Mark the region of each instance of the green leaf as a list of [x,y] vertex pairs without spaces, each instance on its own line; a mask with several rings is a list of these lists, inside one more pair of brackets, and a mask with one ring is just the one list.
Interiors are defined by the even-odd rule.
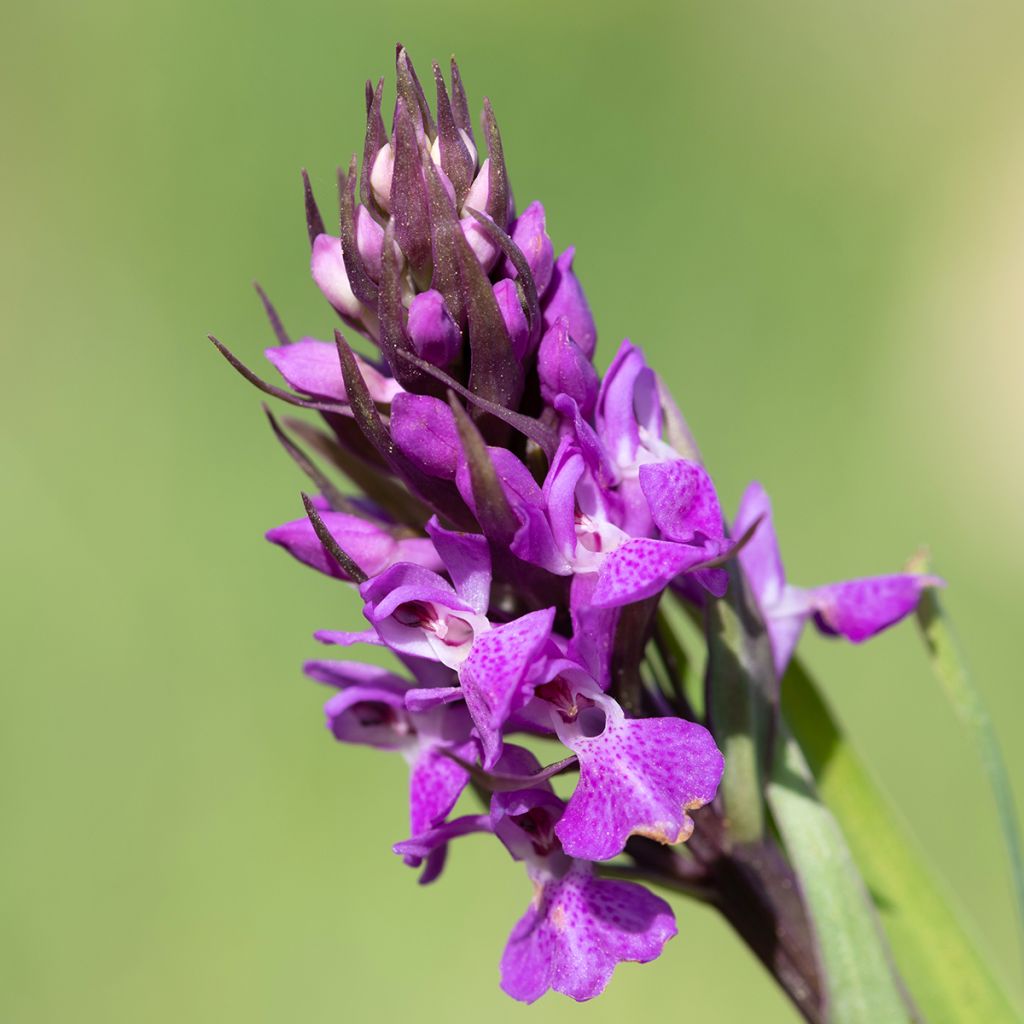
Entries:
[[771,732],[773,721],[770,688],[774,688],[774,674],[770,645],[762,623],[736,561],[728,562],[729,585],[726,597],[708,602],[706,624],[708,652],[706,702],[713,733],[725,759],[725,768],[719,790],[725,808],[730,836],[735,842],[756,842],[764,836],[765,819],[763,799],[764,781],[772,743]]
[[974,741],[993,794],[1008,857],[1016,902],[1018,928],[1024,929],[1024,861],[1022,857],[1021,838],[1010,781],[995,732],[980,692],[974,684],[959,650],[948,618],[940,602],[937,588],[930,587],[923,590],[917,609],[917,618],[934,671],[956,713]]
[[917,1006],[929,1024],[1020,1024],[1022,1019],[960,921],[943,886],[938,883],[902,823],[854,753],[808,675],[794,659],[782,684],[782,710],[817,782],[818,791],[843,830],[858,867],[873,896],[900,972]]
[[819,947],[827,992],[830,1024],[899,1024],[910,1020],[892,969],[873,903],[841,830],[829,809],[819,799],[811,771],[796,741],[783,722],[779,730],[777,754],[767,793],[769,806],[803,890]]

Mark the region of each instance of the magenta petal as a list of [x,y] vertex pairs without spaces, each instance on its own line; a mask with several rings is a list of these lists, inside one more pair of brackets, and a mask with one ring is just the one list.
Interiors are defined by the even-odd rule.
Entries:
[[[425,538],[410,538],[397,541],[387,532],[360,517],[338,512],[324,511],[319,514],[328,530],[341,547],[368,576],[375,576],[396,562],[410,562],[434,569],[441,568],[440,560],[431,541]],[[307,565],[335,578],[347,580],[347,576],[322,545],[307,517],[274,527],[266,535],[267,540],[282,547],[297,559]]]
[[574,247],[560,254],[556,262],[549,290],[544,299],[543,319],[545,328],[549,328],[562,316],[568,319],[570,333],[574,341],[588,358],[593,357],[597,338],[596,326],[581,285],[573,271]]
[[[337,347],[332,343],[306,338],[285,346],[265,349],[265,355],[292,388],[309,395],[347,402],[347,395],[342,375]],[[403,390],[394,379],[383,374],[356,354],[356,361],[373,401],[388,403]]]
[[581,1002],[602,993],[619,962],[649,962],[659,957],[666,942],[677,933],[673,912],[666,902],[635,883],[596,879],[587,867],[575,864],[561,879],[544,881],[536,899],[511,932],[501,963],[501,988],[513,998],[530,1004],[551,988]]
[[515,281],[504,277],[493,286],[493,293],[510,338],[515,356],[521,362],[527,357],[530,337],[530,330]]
[[855,643],[862,642],[896,623],[915,610],[922,588],[929,586],[940,586],[944,583],[939,578],[914,574],[897,574],[855,580],[818,587],[809,592],[813,601],[816,623],[823,632],[838,634]]
[[414,742],[409,716],[404,707],[404,694],[407,684],[401,681],[399,686],[371,685],[356,685],[345,688],[328,700],[324,707],[328,727],[339,741],[368,745],[387,750],[403,749]]
[[723,535],[722,513],[714,486],[706,470],[698,463],[682,459],[644,464],[639,467],[639,482],[656,525],[666,538],[683,543],[698,543],[704,538],[721,539]]
[[760,523],[751,537],[739,553],[739,561],[756,599],[763,609],[767,609],[781,598],[785,582],[785,575],[774,527],[770,499],[761,484],[755,481],[748,485],[741,500],[734,525],[734,535],[739,538],[760,518]]
[[390,422],[391,434],[398,448],[419,468],[431,476],[452,480],[465,458],[451,409],[445,402],[433,397],[404,392],[396,395],[392,401]]
[[310,679],[340,689],[358,685],[367,686],[380,686],[393,689],[402,689],[408,685],[401,677],[381,667],[360,662],[316,659],[304,662],[303,671]]
[[664,589],[674,577],[706,561],[715,553],[700,547],[644,538],[636,538],[627,542],[610,554],[602,563],[592,601],[595,607],[610,608],[623,606],[653,595]]
[[425,526],[432,542],[451,578],[457,593],[479,614],[486,614],[490,601],[491,575],[491,559],[487,542],[482,535],[450,531],[440,526],[436,517],[432,517]]
[[[454,807],[469,779],[469,772],[436,747],[427,747],[412,764],[410,775],[410,818],[412,834],[417,835],[437,825],[444,820]],[[470,742],[454,748],[453,752],[465,760],[472,760],[475,750],[475,743]]]
[[710,733],[700,725],[676,718],[626,719],[618,703],[597,691],[587,694],[596,706],[588,713],[604,717],[604,726],[597,736],[584,735],[596,725],[581,713],[579,723],[555,722],[559,738],[579,756],[581,778],[555,831],[567,855],[588,860],[607,860],[621,853],[629,836],[637,833],[671,845],[686,840],[694,825],[687,812],[713,800],[723,771],[723,759]]
[[555,609],[550,608],[530,613],[479,636],[460,670],[460,678],[467,705],[481,739],[484,751],[484,768],[492,769],[501,753],[502,727],[512,713],[524,706],[531,695],[525,683],[530,668],[550,637]]

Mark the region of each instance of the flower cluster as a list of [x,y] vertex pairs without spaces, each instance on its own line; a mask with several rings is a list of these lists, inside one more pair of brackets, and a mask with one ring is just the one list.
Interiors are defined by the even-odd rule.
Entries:
[[[638,682],[659,599],[669,587],[696,615],[730,586],[725,564],[737,555],[768,631],[777,675],[781,677],[805,621],[858,642],[912,611],[925,579],[905,574],[803,590],[785,583],[764,490],[752,484],[728,530],[714,486],[678,409],[639,348],[625,340],[602,378],[593,363],[597,331],[568,249],[556,257],[540,202],[516,211],[495,117],[485,102],[481,152],[455,62],[448,84],[435,64],[436,103],[432,109],[404,49],[398,48],[396,105],[389,130],[382,117],[383,80],[368,89],[364,157],[341,173],[338,234],[327,230],[307,178],[305,194],[313,279],[346,326],[373,344],[371,355],[358,355],[339,331],[333,340],[291,339],[266,303],[280,343],[265,353],[289,388],[269,384],[217,343],[235,367],[267,393],[320,414],[323,423],[270,421],[279,439],[316,486],[304,517],[272,529],[267,538],[307,565],[359,588],[368,629],[316,633],[324,645],[388,647],[402,674],[350,660],[310,660],[305,673],[335,691],[325,705],[328,727],[337,740],[400,753],[408,761],[410,835],[394,849],[428,883],[441,874],[449,842],[469,833],[490,833],[525,867],[536,893],[508,940],[500,971],[504,991],[529,1003],[551,988],[583,1001],[601,992],[619,961],[652,961],[676,930],[670,906],[636,882],[610,879],[604,866],[637,843],[679,844],[691,837],[694,811],[714,801],[724,763],[709,724],[682,718],[664,695]],[[545,768],[514,737],[546,738],[568,748]],[[310,447],[350,479],[355,493],[343,493],[307,452]],[[454,816],[467,787],[486,800],[482,813]],[[556,795],[551,778],[579,773],[566,799]]]

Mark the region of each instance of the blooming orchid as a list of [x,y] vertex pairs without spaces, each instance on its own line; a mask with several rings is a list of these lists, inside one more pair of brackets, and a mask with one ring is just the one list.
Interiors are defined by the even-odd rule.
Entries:
[[[432,106],[404,48],[396,57],[397,97],[390,122],[383,117],[383,81],[368,84],[363,153],[341,175],[339,226],[328,231],[308,177],[302,181],[313,282],[349,330],[330,341],[291,338],[267,301],[277,344],[264,354],[288,387],[271,384],[216,341],[229,362],[263,392],[320,418],[270,423],[315,493],[303,496],[307,516],[270,529],[266,539],[343,585],[357,588],[367,629],[321,628],[315,638],[334,647],[372,646],[404,666],[407,675],[349,660],[311,660],[305,673],[335,690],[324,707],[335,740],[400,754],[409,764],[410,834],[394,848],[426,883],[439,878],[451,842],[474,833],[495,840],[526,867],[536,895],[508,939],[500,969],[501,988],[526,1003],[552,990],[582,1001],[600,994],[620,961],[653,961],[677,932],[673,912],[646,884],[666,884],[710,903],[736,925],[808,1020],[824,1023],[827,1003],[808,902],[783,828],[769,827],[764,783],[782,735],[777,685],[806,621],[858,643],[906,616],[935,577],[901,574],[802,590],[785,581],[767,498],[758,484],[747,490],[732,528],[724,520],[716,486],[669,391],[636,344],[624,340],[603,377],[593,363],[598,333],[569,247],[557,256],[542,203],[516,207],[495,114],[487,103],[477,137],[458,67],[433,67],[436,101]],[[670,602],[703,629],[708,658],[689,659],[662,605]],[[515,742],[525,734],[548,753],[544,765]],[[455,814],[471,791],[485,806]],[[699,686],[692,667],[705,661],[706,677]]]

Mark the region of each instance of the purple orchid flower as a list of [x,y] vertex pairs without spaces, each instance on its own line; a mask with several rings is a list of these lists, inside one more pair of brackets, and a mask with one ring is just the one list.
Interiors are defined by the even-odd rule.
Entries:
[[771,503],[763,487],[756,482],[749,484],[741,500],[734,528],[740,535],[761,519],[749,542],[739,553],[740,563],[752,589],[765,623],[771,644],[777,677],[782,679],[805,624],[811,618],[822,633],[841,636],[855,643],[860,643],[897,623],[914,611],[924,587],[944,585],[944,581],[934,576],[906,573],[864,578],[810,588],[797,587],[787,583],[773,523]]
[[491,802],[491,826],[514,858],[525,862],[536,892],[530,906],[511,932],[501,963],[501,988],[513,998],[531,1004],[550,988],[581,1002],[601,994],[619,962],[650,962],[660,955],[666,942],[677,933],[670,905],[635,883],[600,879],[589,862],[569,856],[558,840],[558,827],[566,805],[546,788],[495,794]]
[[[472,722],[463,704],[437,706],[421,713],[406,708],[406,696],[413,687],[412,683],[384,669],[355,662],[316,660],[306,663],[304,670],[311,678],[336,688],[340,691],[327,701],[324,709],[328,727],[338,741],[365,745],[402,754],[410,768],[409,798],[411,832],[414,837],[435,828],[447,818],[469,780],[469,772],[448,754],[453,754],[464,761],[475,760],[477,744],[471,733]],[[418,867],[419,861],[410,856],[409,865]]]

